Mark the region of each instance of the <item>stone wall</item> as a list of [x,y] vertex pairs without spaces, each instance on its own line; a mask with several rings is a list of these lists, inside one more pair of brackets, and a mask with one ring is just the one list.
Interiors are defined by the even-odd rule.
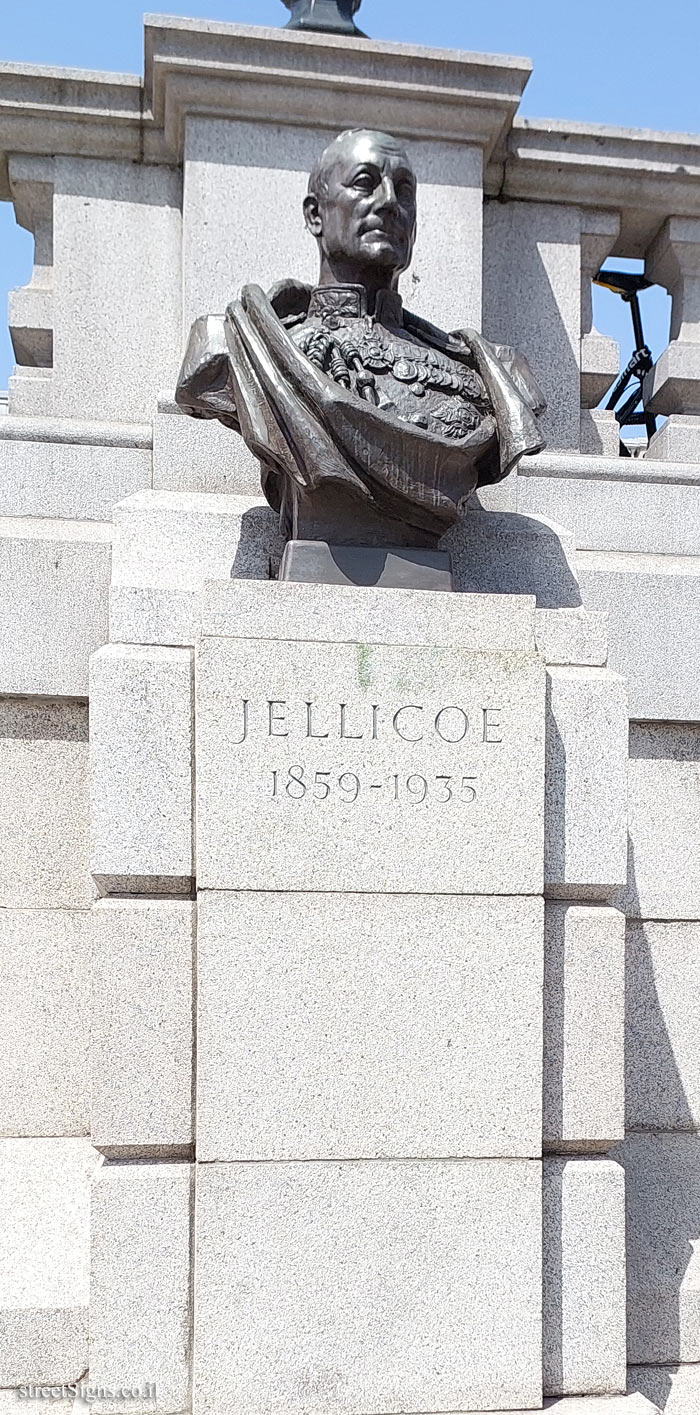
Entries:
[[[0,73],[0,192],[35,237],[35,272],[9,308],[18,363],[0,415],[0,962],[7,1007],[0,1052],[0,1191],[3,1195],[0,1404],[27,1381],[139,1387],[140,1398],[99,1408],[177,1415],[195,1409],[354,1411],[356,1415],[541,1405],[543,1392],[563,1415],[694,1415],[699,1397],[695,1247],[700,1235],[695,979],[700,946],[699,781],[700,370],[696,366],[700,139],[521,121],[516,114],[529,63],[178,20],[148,20],[145,81],[8,68]],[[346,684],[339,644],[388,640],[397,609],[385,591],[342,608],[280,598],[268,577],[282,547],[245,447],[222,428],[188,422],[173,405],[173,384],[189,319],[224,302],[245,279],[313,278],[313,248],[295,215],[311,160],[329,133],[366,121],[404,136],[421,178],[421,242],[402,290],[409,306],[447,327],[470,324],[525,349],[549,397],[548,450],[482,499],[452,544],[461,596],[411,605],[410,653],[524,652],[547,663],[538,881],[528,880],[486,812],[480,824],[484,891],[456,889],[461,864],[439,836],[406,835],[412,865],[375,840],[368,862],[373,887],[356,906],[360,861],[344,876],[332,858],[312,885],[304,873],[304,832],[284,860],[260,850],[253,802],[234,823],[242,836],[232,875],[229,805],[222,806],[204,707],[195,732],[193,663],[217,702],[215,652],[228,664],[244,642],[284,642],[292,680],[304,673],[290,647],[318,619],[317,659]],[[644,460],[617,458],[616,427],[595,408],[616,375],[616,350],[593,329],[589,280],[607,254],[638,256],[673,295],[672,341],[650,376],[648,394],[667,421]],[[371,1289],[385,1344],[359,1320],[391,1213],[385,1292]],[[483,999],[455,1066],[446,1064],[436,1015],[458,1035],[461,1004]],[[292,1364],[281,1374],[271,1356],[299,1315],[297,1292],[312,1293]],[[318,1060],[345,1080],[331,1105],[319,1103]],[[431,1372],[428,1352],[447,1334],[449,1378]],[[522,723],[529,771],[536,748],[537,711]],[[411,1360],[405,1314],[424,1313]],[[195,1210],[200,1234],[196,1291],[190,1271]],[[231,1311],[246,1335],[232,1355]],[[516,763],[491,785],[499,802]],[[199,1341],[199,1385],[192,1371],[192,1331]],[[236,1290],[235,1251],[250,1288]],[[406,940],[421,935],[407,976]],[[537,929],[530,915],[533,894],[545,912]],[[411,1262],[423,1276],[407,1299]]]

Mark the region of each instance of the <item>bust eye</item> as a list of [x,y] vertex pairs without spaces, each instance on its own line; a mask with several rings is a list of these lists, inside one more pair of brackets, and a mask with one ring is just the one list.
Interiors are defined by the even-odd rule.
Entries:
[[366,192],[370,192],[374,190],[376,184],[372,174],[368,172],[358,174],[354,179],[353,184],[357,189]]

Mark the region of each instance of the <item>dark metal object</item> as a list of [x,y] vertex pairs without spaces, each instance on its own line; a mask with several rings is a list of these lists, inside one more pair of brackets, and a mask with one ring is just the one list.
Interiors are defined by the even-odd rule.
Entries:
[[[643,402],[643,383],[647,373],[653,368],[654,359],[644,338],[639,298],[639,292],[652,286],[652,282],[640,274],[602,270],[594,278],[594,283],[619,295],[630,306],[635,342],[635,350],[626,367],[614,385],[606,405],[606,410],[614,411],[620,428],[627,426],[645,426],[649,440],[656,431],[656,417],[644,409],[638,412],[639,404]],[[620,407],[615,406],[634,378],[638,383],[630,395]],[[631,456],[625,444],[620,442],[620,456]]]
[[295,30],[323,32],[349,35],[357,37],[366,37],[354,22],[354,15],[360,9],[361,0],[282,0],[292,12],[291,18],[285,28]]
[[450,554],[437,551],[401,548],[376,548],[356,546],[333,546],[324,541],[291,540],[286,545],[278,576],[280,581],[348,586],[372,586],[387,588],[450,592],[453,588]]
[[265,295],[257,285],[247,285],[222,316],[199,319],[193,326],[176,393],[177,404],[194,417],[215,418],[240,433],[262,466],[262,489],[287,539],[325,540],[335,544],[433,546],[462,515],[473,489],[505,478],[523,455],[540,451],[545,444],[535,419],[545,403],[525,360],[511,350],[493,346],[471,329],[447,334],[405,310],[397,289],[399,276],[410,264],[416,232],[416,178],[402,145],[386,134],[362,130],[345,132],[326,148],[310,177],[304,209],[307,228],[318,244],[321,268],[316,289],[285,279]]

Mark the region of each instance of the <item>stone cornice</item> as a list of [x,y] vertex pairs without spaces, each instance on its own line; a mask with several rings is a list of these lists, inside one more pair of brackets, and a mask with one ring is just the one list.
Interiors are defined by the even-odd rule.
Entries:
[[504,56],[490,56],[360,40],[332,35],[146,16],[145,103],[162,132],[169,161],[181,160],[185,115],[201,113],[331,129],[347,127],[365,121],[408,138],[435,138],[478,145],[488,158],[509,128],[532,68],[529,60]]
[[515,118],[509,135],[505,159],[491,162],[486,174],[486,194],[503,198],[561,203],[619,211],[622,225],[615,250],[619,255],[642,256],[664,220],[671,214],[700,216],[700,135],[678,134],[558,121]]
[[0,63],[0,199],[10,199],[6,157],[10,154],[50,156],[56,154],[80,155],[138,160],[142,152],[142,87],[140,79],[133,76],[8,63]]
[[11,197],[6,167],[8,154],[86,156],[178,164],[182,161],[185,117],[191,113],[328,128],[349,126],[363,120],[409,138],[436,138],[479,145],[488,159],[507,133],[532,68],[529,60],[351,40],[344,37],[147,16],[145,30],[145,78],[0,62],[0,200]]

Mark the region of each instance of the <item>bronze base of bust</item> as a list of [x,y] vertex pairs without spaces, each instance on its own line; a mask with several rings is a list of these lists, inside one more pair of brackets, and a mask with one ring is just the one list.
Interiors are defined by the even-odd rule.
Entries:
[[292,30],[311,31],[340,34],[357,37],[367,37],[358,28],[354,22],[353,15],[358,6],[351,0],[291,0],[292,16],[285,28]]
[[451,558],[446,552],[396,547],[337,546],[322,540],[292,540],[286,544],[278,575],[279,582],[329,584],[350,587],[355,586],[449,592],[453,589]]

